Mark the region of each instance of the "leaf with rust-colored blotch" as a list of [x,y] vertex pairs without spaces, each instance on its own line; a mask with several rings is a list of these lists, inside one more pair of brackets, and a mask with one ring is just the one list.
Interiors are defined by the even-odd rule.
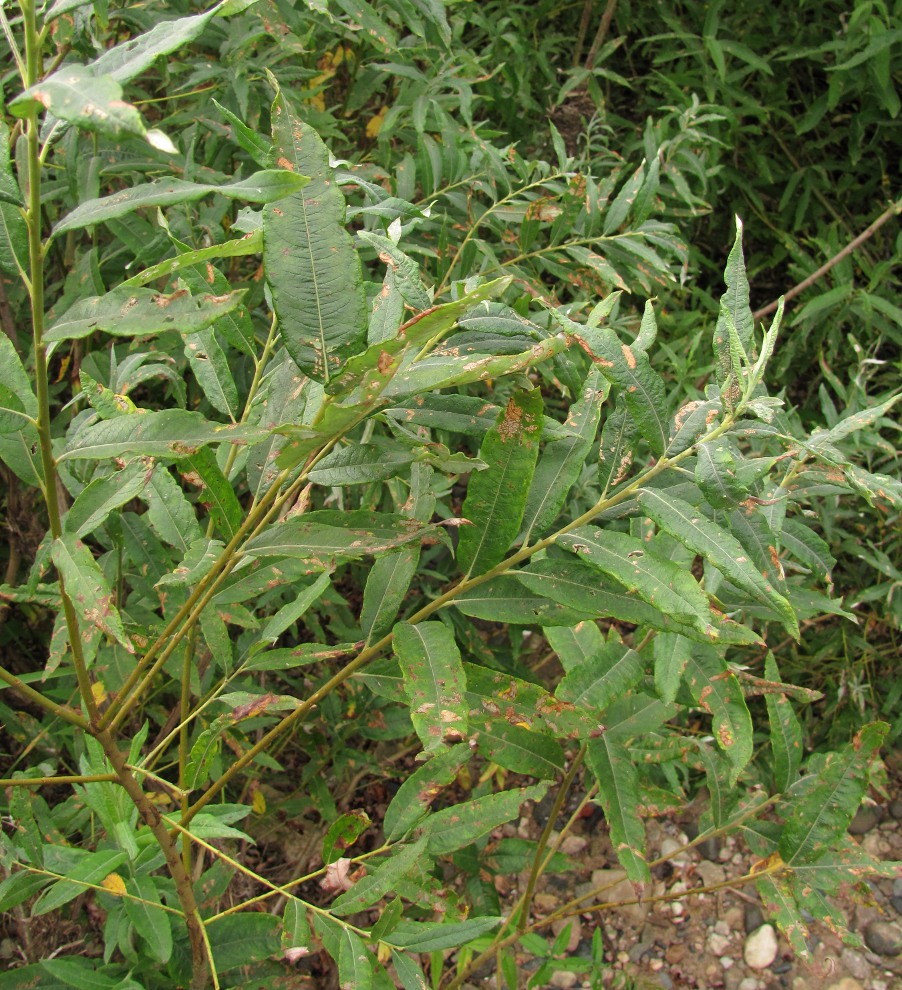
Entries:
[[463,518],[472,524],[461,529],[457,555],[459,565],[467,575],[484,573],[502,560],[519,532],[538,455],[543,419],[543,403],[539,389],[514,393],[483,441],[479,456],[488,465],[487,469],[471,475],[462,511]]
[[72,533],[64,533],[52,543],[51,556],[60,576],[65,592],[75,607],[80,624],[97,627],[120,643],[128,652],[135,653],[134,648],[125,632],[120,615],[113,601],[113,594],[102,571],[87,546]]

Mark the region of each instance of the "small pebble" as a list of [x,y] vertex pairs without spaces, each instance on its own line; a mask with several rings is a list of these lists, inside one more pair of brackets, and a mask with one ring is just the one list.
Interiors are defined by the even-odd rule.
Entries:
[[762,970],[770,967],[776,958],[778,950],[778,944],[775,930],[771,925],[765,924],[750,934],[746,940],[743,953],[746,964],[751,968]]
[[579,978],[578,974],[566,971],[557,971],[551,977],[549,981],[551,987],[561,990],[569,990],[574,987],[579,983]]
[[827,990],[864,990],[861,983],[855,979],[846,977],[835,983],[829,985]]
[[730,969],[734,964],[734,960],[729,957],[724,956],[720,958],[720,963],[724,970]]
[[902,914],[902,897],[893,895],[890,899],[890,901],[893,907],[898,913]]
[[779,975],[789,972],[792,967],[792,962],[785,960],[779,962],[775,962],[770,968],[772,973]]
[[897,924],[879,921],[871,921],[866,926],[863,933],[866,945],[874,952],[882,956],[895,956],[902,952],[902,928]]
[[746,977],[739,984],[737,990],[757,990],[758,986],[758,981],[752,977]]
[[730,938],[713,931],[708,937],[706,944],[707,949],[714,955],[721,958],[728,950],[730,945]]
[[879,824],[883,817],[883,809],[876,805],[861,805],[849,825],[848,832],[853,835],[863,835],[869,832]]
[[731,936],[731,929],[729,924],[724,920],[718,920],[714,926],[714,930],[718,935],[727,936]]
[[889,812],[892,817],[896,819],[902,819],[902,799],[896,799],[889,805]]
[[764,922],[763,911],[758,903],[746,903],[744,907],[744,923],[745,931],[749,934],[761,927]]
[[569,835],[563,841],[561,845],[561,851],[567,855],[576,855],[584,851],[588,843],[584,836]]
[[673,990],[673,981],[669,975],[662,971],[658,973],[657,980],[662,990]]

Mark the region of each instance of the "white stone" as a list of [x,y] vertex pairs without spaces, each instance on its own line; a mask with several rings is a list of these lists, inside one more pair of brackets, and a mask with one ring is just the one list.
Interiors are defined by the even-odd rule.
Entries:
[[563,841],[561,845],[561,851],[567,855],[576,855],[584,851],[588,843],[584,836],[569,835]]
[[724,970],[730,969],[734,964],[734,960],[729,957],[720,957],[720,963]]
[[714,926],[714,932],[722,936],[731,936],[731,929],[729,924],[723,920],[718,920]]
[[713,931],[707,938],[707,949],[714,955],[718,957],[722,956],[728,951],[730,944],[730,939],[726,936]]
[[579,981],[579,976],[575,973],[564,971],[557,971],[551,977],[549,981],[551,987],[558,988],[558,990],[569,990],[577,985]]
[[748,977],[741,981],[737,989],[738,990],[758,990],[759,984],[756,978]]
[[764,924],[746,938],[743,955],[746,963],[752,969],[763,970],[770,966],[776,958],[778,951],[778,945],[776,933],[772,925]]

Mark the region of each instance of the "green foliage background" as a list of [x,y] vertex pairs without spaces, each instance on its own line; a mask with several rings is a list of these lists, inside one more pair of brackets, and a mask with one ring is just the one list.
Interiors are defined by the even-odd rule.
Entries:
[[[738,831],[762,862],[756,888],[797,951],[805,955],[803,913],[838,925],[824,894],[893,867],[871,861],[844,834],[871,778],[880,787],[878,752],[902,732],[902,683],[894,669],[902,610],[897,396],[902,338],[898,285],[900,5],[799,3],[791,13],[764,3],[600,4],[331,0],[229,0],[216,6],[25,0],[1,13],[7,45],[0,169],[0,442],[7,530],[0,666],[6,829],[0,844],[0,907],[22,923],[90,899],[104,917],[94,957],[40,958],[0,975],[0,987],[280,986],[304,949],[331,959],[344,986],[457,988],[489,957],[516,987],[515,947],[543,958],[530,986],[569,962],[541,933],[579,903],[542,917],[531,905],[541,872],[569,868],[550,835],[568,795],[601,805],[616,852],[638,893],[649,879],[644,821],[680,810],[707,784],[702,836]],[[311,875],[268,876],[241,851],[276,834],[287,820],[320,856]],[[555,804],[540,841],[496,840],[491,831],[549,793]],[[490,876],[525,871],[530,879],[514,905],[500,903]],[[773,317],[758,311],[840,256]],[[582,969],[603,979],[601,945]]]

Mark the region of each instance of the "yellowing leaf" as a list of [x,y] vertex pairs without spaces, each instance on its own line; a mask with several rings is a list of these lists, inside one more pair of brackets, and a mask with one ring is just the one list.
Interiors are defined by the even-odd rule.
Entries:
[[100,683],[99,681],[92,684],[91,692],[93,696],[96,705],[99,706],[103,705],[106,701],[108,696],[104,686],[101,681]]
[[102,882],[102,887],[107,891],[115,896],[123,896],[126,892],[126,886],[121,876],[116,873],[110,873]]
[[265,796],[259,789],[253,792],[252,805],[252,810],[254,814],[263,815],[266,811],[267,806]]
[[366,128],[366,136],[370,138],[376,138],[380,132],[388,109],[387,105],[381,108],[368,122]]

